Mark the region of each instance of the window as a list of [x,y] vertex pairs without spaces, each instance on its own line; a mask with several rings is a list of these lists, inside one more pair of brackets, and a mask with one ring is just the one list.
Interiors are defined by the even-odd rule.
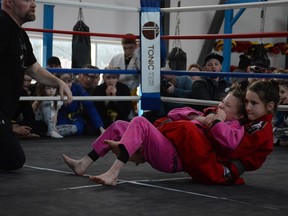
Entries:
[[71,68],[72,62],[72,46],[71,39],[58,38],[54,38],[53,41],[53,56],[56,56],[60,58],[61,64],[63,68]]
[[[114,55],[118,54],[123,52],[122,46],[119,41],[113,41],[95,40],[91,39],[91,63],[96,66],[103,70],[107,66]],[[71,38],[65,37],[55,37],[54,35],[53,42],[53,53],[52,55],[60,58],[61,62],[63,68],[71,68],[72,62],[72,42]],[[43,39],[41,35],[29,35],[33,48],[34,54],[41,65],[43,65]]]
[[97,43],[96,44],[96,64],[100,69],[104,68],[109,65],[110,61],[114,55],[121,53],[123,53],[122,45],[120,44],[103,42],[99,42]]
[[43,51],[43,45],[42,41],[43,41],[41,37],[37,36],[33,36],[35,37],[30,37],[30,39],[33,49],[34,54],[38,62],[42,65],[42,61],[43,57],[42,55]]

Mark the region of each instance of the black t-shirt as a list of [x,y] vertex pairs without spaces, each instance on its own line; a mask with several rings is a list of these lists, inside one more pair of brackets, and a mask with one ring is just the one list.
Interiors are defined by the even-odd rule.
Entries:
[[33,65],[37,61],[33,53],[33,49],[27,34],[24,30],[15,23],[5,11],[0,10],[0,78],[0,112],[2,112],[10,119],[12,118],[16,110],[23,82],[24,77],[25,67]]

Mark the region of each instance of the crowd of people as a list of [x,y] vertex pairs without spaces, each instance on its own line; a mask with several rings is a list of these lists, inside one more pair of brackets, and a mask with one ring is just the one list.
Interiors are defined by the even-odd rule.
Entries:
[[[244,172],[259,169],[273,149],[273,145],[282,145],[286,142],[288,133],[284,128],[287,120],[285,112],[277,112],[277,104],[288,104],[288,85],[286,80],[276,79],[242,78],[229,80],[219,76],[214,77],[163,75],[161,85],[161,95],[173,97],[220,101],[219,105],[215,107],[202,106],[174,103],[162,103],[160,110],[147,111],[143,116],[130,116],[131,110],[136,111],[130,101],[73,101],[68,104],[59,104],[59,102],[50,102],[45,107],[51,109],[48,120],[36,118],[36,120],[44,120],[48,128],[46,135],[56,138],[61,138],[68,135],[90,134],[98,137],[92,145],[92,151],[79,160],[73,159],[63,153],[64,162],[78,175],[83,175],[91,164],[111,150],[116,154],[117,158],[111,168],[102,175],[89,177],[94,182],[107,185],[116,185],[118,176],[121,169],[129,160],[138,164],[146,162],[159,171],[171,173],[178,172],[186,172],[197,182],[207,184],[243,184],[244,180],[240,177]],[[133,90],[127,85],[121,82],[119,74],[102,74],[102,82],[98,82],[100,74],[96,74],[92,73],[75,75],[65,73],[56,75],[69,86],[73,96],[129,96]],[[211,53],[205,57],[203,68],[196,64],[191,64],[186,70],[195,72],[199,71],[218,72],[222,71],[223,56],[217,53]],[[248,56],[241,55],[237,72],[263,73],[268,72],[268,65],[263,67],[266,61],[254,65]],[[39,90],[42,86],[42,95],[57,95],[56,89],[39,84],[35,88],[39,95]],[[106,69],[120,70],[120,67],[109,65]],[[87,64],[84,68],[98,69],[97,67]],[[57,62],[61,64],[57,57],[51,57]],[[40,106],[43,102],[34,102]],[[42,116],[46,115],[42,107]],[[285,73],[278,70],[274,73]],[[27,79],[22,86],[27,85]],[[58,68],[62,66],[54,63]],[[168,67],[162,70],[170,70]]]
[[[286,80],[272,79],[227,79],[220,76],[212,77],[167,75],[161,76],[161,96],[220,101],[218,107],[198,106],[186,104],[162,103],[160,109],[146,112],[141,116],[137,116],[137,106],[130,101],[80,101],[72,100],[74,96],[125,96],[136,95],[139,84],[139,76],[124,74],[102,74],[103,82],[99,82],[100,74],[95,72],[98,68],[92,65],[82,65],[86,69],[94,69],[89,73],[78,74],[58,73],[54,75],[39,65],[33,53],[32,46],[27,35],[21,26],[26,22],[35,20],[35,1],[13,1],[3,0],[0,15],[0,22],[3,27],[0,36],[0,57],[3,71],[10,71],[1,80],[0,95],[0,169],[13,170],[21,168],[25,162],[25,155],[16,137],[30,137],[49,136],[55,138],[62,138],[66,136],[86,134],[95,136],[91,152],[78,161],[64,154],[63,158],[66,164],[78,175],[83,175],[92,163],[110,151],[116,154],[117,158],[109,170],[102,175],[89,177],[92,181],[107,185],[116,185],[120,170],[129,160],[138,164],[148,162],[153,168],[166,173],[186,172],[197,182],[207,184],[241,184],[245,182],[240,176],[246,171],[258,170],[272,151],[274,144],[283,144],[287,139],[288,131],[278,129],[287,126],[287,112],[277,112],[278,104],[288,104],[288,85]],[[112,57],[107,69],[119,70],[128,69],[140,69],[139,47],[136,39],[121,39],[124,53]],[[251,58],[241,55],[238,69],[244,72],[262,73],[271,72],[270,61],[264,58]],[[186,69],[190,71],[222,72],[223,56],[217,53],[211,53],[205,57],[203,67],[193,63]],[[19,101],[19,96],[60,96],[61,101]],[[53,55],[47,62],[48,67],[61,68],[61,60]],[[285,73],[288,71],[277,69],[274,73]],[[36,84],[31,84],[32,79],[36,80]]]

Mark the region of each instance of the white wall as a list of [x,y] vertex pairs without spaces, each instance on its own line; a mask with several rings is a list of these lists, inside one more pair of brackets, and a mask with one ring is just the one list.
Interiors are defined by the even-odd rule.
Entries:
[[[139,33],[139,14],[135,12],[122,12],[93,9],[83,8],[84,19],[85,23],[89,26],[90,32],[101,33],[108,33],[121,34],[132,33],[138,35]],[[58,6],[56,5],[54,9],[54,29],[59,30],[63,30],[72,31],[75,24],[77,22],[79,9],[75,7],[65,6]],[[89,2],[94,2],[98,4],[113,5],[125,6],[129,7],[138,8],[140,7],[140,1],[136,0],[109,0],[95,1],[90,0]],[[37,2],[37,7],[36,11],[37,18],[35,22],[25,24],[25,27],[43,28],[43,5]],[[70,0],[70,1],[80,2],[76,0]],[[105,40],[109,40],[109,38],[105,38]]]
[[[204,34],[207,33],[213,18],[214,12],[212,11],[208,11],[206,12],[184,12],[180,14],[181,24],[180,35]],[[266,11],[265,28],[265,32],[287,31],[288,5],[284,7],[267,7]],[[256,33],[260,31],[260,8],[247,8],[245,11],[233,27],[233,33]],[[204,42],[203,40],[183,40],[182,45],[187,53],[188,57],[188,65],[197,61],[199,53]],[[213,5],[219,4],[219,0],[204,0],[206,1],[198,0],[181,0],[181,6]],[[285,67],[285,56],[280,54],[276,55],[268,54],[271,61],[271,66],[280,67]],[[175,29],[176,13],[171,13],[170,22],[171,22],[170,29],[170,35],[174,35]],[[286,38],[266,38],[262,41],[265,43],[269,43],[286,42]],[[231,58],[231,64],[238,65],[239,57],[238,59],[239,53],[232,53]],[[252,39],[248,38],[246,39],[236,39],[234,40],[247,41],[260,41],[256,38]],[[177,1],[171,1],[171,7],[177,7]],[[220,34],[224,33],[223,25],[220,32]],[[234,15],[236,14],[238,10],[234,10]]]
[[[105,33],[109,33],[122,34],[131,33],[139,35],[139,17],[138,13],[128,12],[119,12],[103,10],[89,9],[83,8],[85,22],[90,28],[90,32]],[[213,10],[203,12],[182,12],[180,15],[181,20],[180,31],[180,35],[206,34],[208,30],[214,14]],[[267,8],[265,27],[265,32],[283,31],[287,31],[288,5],[285,7],[271,7]],[[234,26],[233,33],[250,33],[259,32],[260,26],[260,9],[254,9],[247,9]],[[78,16],[78,8],[66,6],[55,6],[54,29],[61,30],[72,30]],[[182,40],[182,46],[187,54],[188,60],[187,64],[196,62],[204,41],[202,40]],[[89,2],[94,2],[98,4],[126,6],[128,7],[139,8],[140,6],[140,0],[89,0]],[[31,23],[25,24],[25,27],[43,28],[43,5],[37,2],[37,20]],[[181,6],[211,5],[215,5],[219,3],[219,0],[181,0]],[[280,67],[284,67],[285,63],[285,56],[280,54],[276,55],[269,55],[272,66]],[[170,35],[174,35],[175,29],[176,13],[170,13]],[[264,39],[264,43],[269,43],[286,42],[286,38],[276,38],[272,39],[268,38]],[[232,53],[232,64],[237,65],[239,53]],[[171,7],[176,7],[178,0],[171,0]],[[240,40],[258,41],[258,39],[236,39]],[[100,38],[102,39],[109,40],[109,38]],[[220,32],[223,33],[223,27]],[[79,0],[72,0],[77,2]]]

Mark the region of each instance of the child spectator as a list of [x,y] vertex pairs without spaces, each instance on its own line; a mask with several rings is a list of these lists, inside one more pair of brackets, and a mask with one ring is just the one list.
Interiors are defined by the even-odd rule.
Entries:
[[[129,121],[129,115],[133,107],[132,103],[127,98],[127,101],[95,101],[94,104],[97,110],[99,110],[99,113],[104,123],[104,126],[107,127],[117,120],[122,120]],[[96,96],[130,96],[130,91],[128,86],[120,82],[119,81],[119,74],[103,74],[103,78],[104,82],[95,88],[93,95]]]
[[[61,101],[35,101],[33,104],[34,112],[35,110],[36,119],[40,120],[44,120],[47,125],[48,129],[46,135],[51,137],[54,138],[62,138],[64,137],[58,133],[60,133],[57,127],[56,128],[57,121],[57,117],[58,111],[63,104],[63,102]],[[36,88],[36,94],[39,96],[57,96],[57,89],[52,87],[47,86],[40,84],[38,84]]]
[[[288,145],[287,140],[288,142],[288,111],[277,111],[275,116],[274,127],[274,144],[277,145],[286,146]],[[287,105],[288,103],[288,80],[283,79],[278,81],[279,85],[279,93],[280,99],[279,104],[282,105]]]
[[[124,53],[116,54],[118,55],[113,56],[109,64],[109,67],[119,68],[122,70],[139,70],[141,69],[140,60],[140,48],[138,45],[138,41],[134,38],[124,38],[120,41],[122,42],[122,46]],[[139,86],[140,80],[140,76],[137,74],[121,74],[119,78],[119,81],[124,84],[125,84],[129,87],[131,96],[137,96],[137,91]],[[137,111],[137,102],[132,102],[133,104],[133,110],[131,110],[130,114],[130,118],[134,117]],[[128,33],[127,36],[135,37],[135,35]]]
[[[22,138],[27,137],[39,137],[43,135],[46,135],[47,131],[47,127],[46,123],[42,120],[36,120],[31,101],[19,101],[18,104],[16,112],[12,120],[13,126],[13,130],[18,136]],[[20,94],[20,95],[25,97],[29,96],[31,92],[30,92],[29,88],[32,80],[32,77],[25,73],[22,88]]]

